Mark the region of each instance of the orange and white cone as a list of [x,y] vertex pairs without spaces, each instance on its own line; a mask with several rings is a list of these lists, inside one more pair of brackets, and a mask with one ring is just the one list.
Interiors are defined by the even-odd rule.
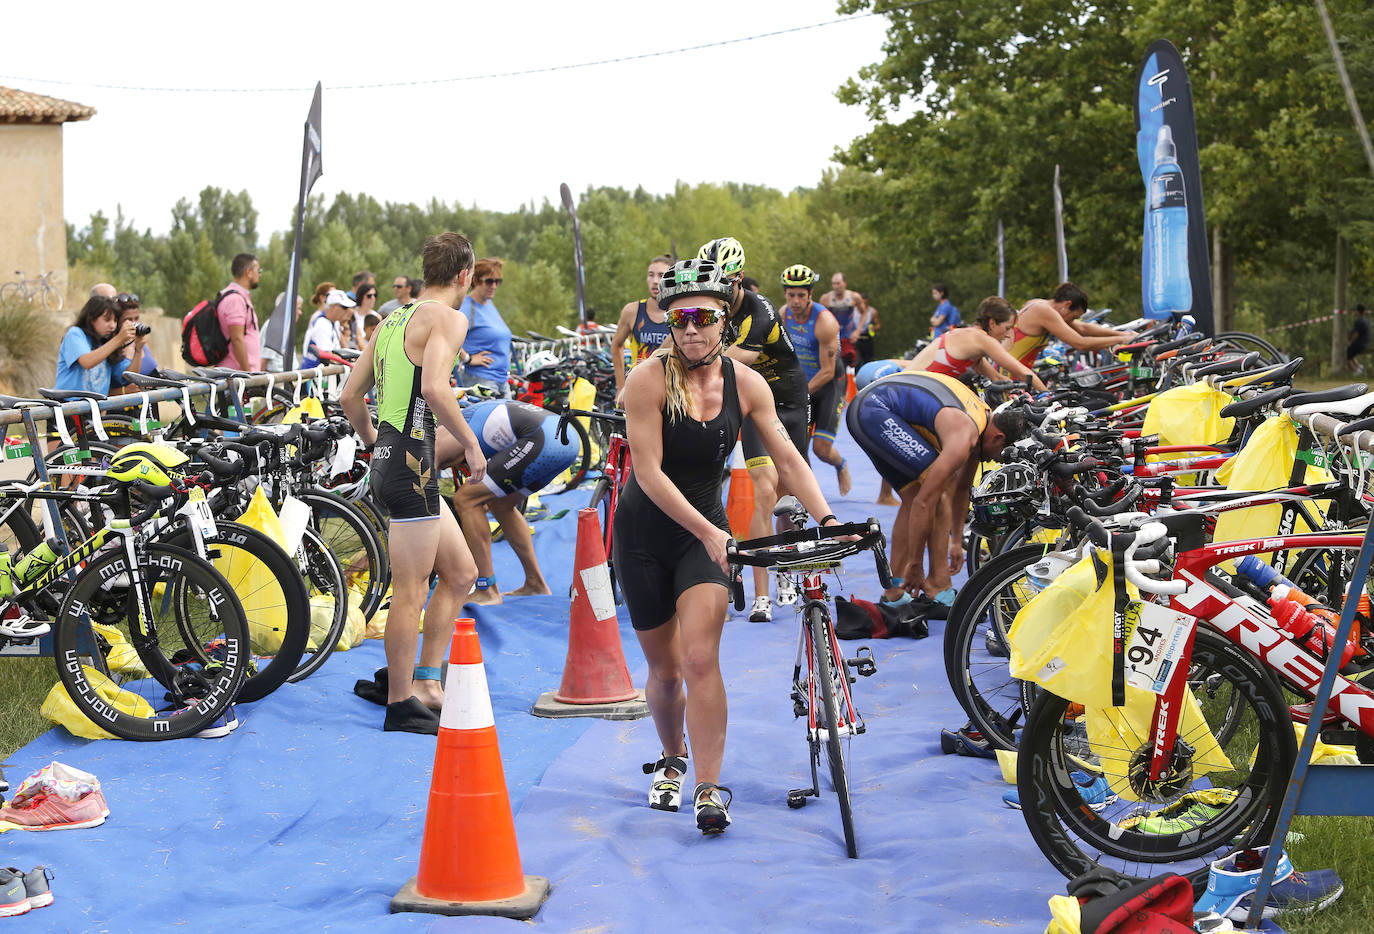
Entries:
[[622,648],[614,598],[597,510],[586,507],[579,511],[575,566],[567,652],[559,691],[542,693],[531,710],[534,715],[548,717],[593,716],[608,719],[637,719],[648,715],[647,703],[633,685]]
[[547,897],[550,883],[542,877],[523,874],[478,637],[473,619],[458,619],[453,637],[418,872],[391,901],[389,910],[459,915],[492,915],[521,919],[532,918]]
[[754,489],[748,472],[741,445],[737,443],[732,457],[730,480],[726,511],[731,535],[737,540],[746,540],[749,536],[749,530],[754,510]]

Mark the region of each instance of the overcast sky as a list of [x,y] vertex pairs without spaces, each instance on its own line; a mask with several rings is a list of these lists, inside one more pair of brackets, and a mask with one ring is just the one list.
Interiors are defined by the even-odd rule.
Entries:
[[[289,227],[298,188],[302,130],[315,81],[323,81],[324,172],[315,193],[366,192],[381,200],[427,202],[431,197],[501,211],[558,199],[559,182],[670,192],[676,182],[755,182],[784,190],[816,183],[835,151],[869,126],[862,109],[839,104],[834,90],[863,65],[881,60],[885,19],[875,16],[728,46],[553,73],[350,91],[343,86],[477,76],[676,49],[839,19],[834,0],[698,0],[689,4],[649,4],[630,0],[384,3],[77,3],[7,5],[0,84],[95,106],[95,118],[65,126],[65,215],[80,227],[97,208],[112,215],[117,205],[139,226],[165,232],[173,203],[209,185],[249,192],[260,213],[259,234]],[[123,90],[100,85],[167,88],[300,88],[286,93]]]

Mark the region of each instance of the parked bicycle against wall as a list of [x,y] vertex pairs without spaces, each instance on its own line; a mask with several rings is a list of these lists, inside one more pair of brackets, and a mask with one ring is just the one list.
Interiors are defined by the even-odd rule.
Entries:
[[40,303],[49,311],[61,311],[64,303],[63,291],[53,282],[55,271],[50,271],[36,278],[25,278],[22,271],[15,270],[19,280],[0,284],[0,304],[8,305],[18,300],[34,304]]

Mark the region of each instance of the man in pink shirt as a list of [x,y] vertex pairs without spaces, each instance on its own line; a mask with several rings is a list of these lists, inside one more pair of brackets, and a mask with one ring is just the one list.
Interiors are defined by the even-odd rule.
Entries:
[[223,290],[217,311],[220,329],[229,343],[229,351],[219,365],[233,369],[254,372],[261,370],[261,345],[257,318],[249,293],[258,287],[261,275],[261,267],[256,256],[249,253],[241,253],[234,257],[231,267],[232,282]]

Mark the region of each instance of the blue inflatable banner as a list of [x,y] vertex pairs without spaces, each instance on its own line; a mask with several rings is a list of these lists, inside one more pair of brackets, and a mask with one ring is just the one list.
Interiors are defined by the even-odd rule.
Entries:
[[1214,334],[1209,258],[1191,88],[1179,52],[1171,42],[1160,39],[1150,45],[1137,73],[1135,111],[1137,155],[1146,191],[1142,261],[1142,298],[1145,317],[1164,320],[1175,314],[1190,313],[1195,320],[1195,330]]

